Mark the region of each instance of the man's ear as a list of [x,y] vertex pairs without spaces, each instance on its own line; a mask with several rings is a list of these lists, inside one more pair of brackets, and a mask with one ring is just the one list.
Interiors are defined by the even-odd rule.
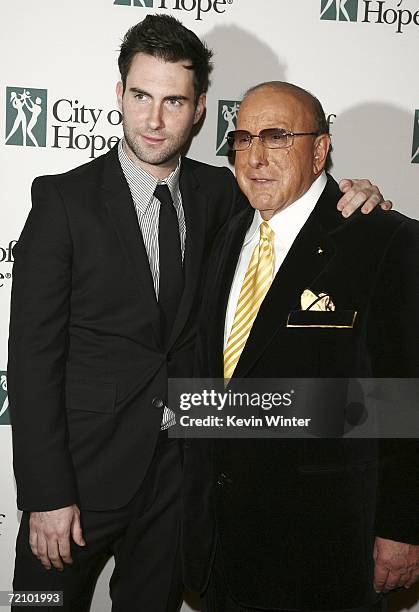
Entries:
[[330,148],[331,142],[330,136],[327,134],[320,134],[316,139],[314,144],[313,155],[313,171],[316,175],[323,171],[325,166],[328,154]]
[[199,97],[197,105],[195,110],[194,121],[194,125],[199,122],[205,110],[206,104],[206,94],[201,94]]
[[122,113],[122,105],[123,89],[123,85],[121,81],[118,81],[116,87],[116,92],[119,109]]

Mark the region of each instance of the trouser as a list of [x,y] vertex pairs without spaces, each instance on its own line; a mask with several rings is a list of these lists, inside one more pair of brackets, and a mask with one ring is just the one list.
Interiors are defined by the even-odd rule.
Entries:
[[[212,569],[208,587],[203,597],[202,606],[202,612],[279,612],[278,608],[269,610],[265,609],[244,607],[235,601],[231,595],[226,580],[222,557],[218,546]],[[324,611],[325,612],[386,612],[387,607],[386,602],[386,598],[382,598],[378,603],[373,606],[363,607],[353,609]],[[281,610],[281,612],[290,612],[285,610]]]
[[[29,513],[23,514],[16,545],[16,559],[13,591],[63,591],[64,606],[56,609],[65,612],[88,612],[97,578],[109,558],[114,556],[115,566],[110,583],[110,594],[112,601],[112,612],[175,612],[180,608],[182,591],[180,555],[179,551],[181,464],[179,440],[167,438],[167,432],[161,432],[152,461],[142,484],[133,499],[124,507],[109,511],[81,511],[82,530],[87,546],[79,547],[72,542],[73,565],[66,565],[63,573],[55,569],[46,570],[32,552],[29,545]],[[51,607],[40,606],[36,609],[51,610]],[[22,608],[12,607],[17,612]]]

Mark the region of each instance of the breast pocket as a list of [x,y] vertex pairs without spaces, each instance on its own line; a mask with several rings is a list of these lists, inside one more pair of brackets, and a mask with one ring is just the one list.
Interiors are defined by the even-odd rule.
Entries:
[[356,363],[359,346],[361,317],[356,310],[350,309],[346,310],[326,311],[308,311],[300,310],[290,311],[286,321],[285,334],[291,355],[298,353],[298,365],[306,366],[298,371],[303,373],[310,372],[309,376],[326,377],[344,377],[352,375]]
[[291,311],[288,316],[286,324],[287,328],[306,328],[310,329],[314,328],[323,329],[353,329],[357,316],[357,311],[349,309],[347,310],[325,311],[301,310]]

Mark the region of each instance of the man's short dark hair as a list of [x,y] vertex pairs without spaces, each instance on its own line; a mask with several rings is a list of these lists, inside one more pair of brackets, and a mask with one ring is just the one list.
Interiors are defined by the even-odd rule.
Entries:
[[195,103],[197,103],[200,95],[208,90],[209,82],[209,76],[212,70],[211,60],[213,53],[192,31],[188,29],[177,19],[168,15],[148,15],[145,19],[129,29],[125,35],[121,45],[118,63],[124,90],[125,90],[127,77],[134,56],[138,53],[144,53],[168,62],[176,62],[184,60],[188,62],[184,67],[193,70],[194,76]]
[[267,82],[261,83],[249,89],[244,95],[244,99],[254,92],[265,87],[281,90],[288,90],[295,93],[301,98],[305,99],[308,104],[311,105],[312,112],[315,123],[313,129],[320,134],[329,134],[329,127],[324,110],[321,103],[316,96],[307,90],[291,83],[280,81],[271,81]]

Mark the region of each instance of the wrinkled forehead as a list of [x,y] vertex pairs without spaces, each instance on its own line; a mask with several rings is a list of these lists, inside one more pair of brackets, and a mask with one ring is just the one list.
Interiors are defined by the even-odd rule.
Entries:
[[243,129],[256,133],[263,129],[275,127],[280,127],[289,130],[305,129],[309,123],[312,123],[313,112],[310,104],[301,97],[291,91],[266,87],[251,93],[245,98],[240,107],[237,122],[237,129]]

